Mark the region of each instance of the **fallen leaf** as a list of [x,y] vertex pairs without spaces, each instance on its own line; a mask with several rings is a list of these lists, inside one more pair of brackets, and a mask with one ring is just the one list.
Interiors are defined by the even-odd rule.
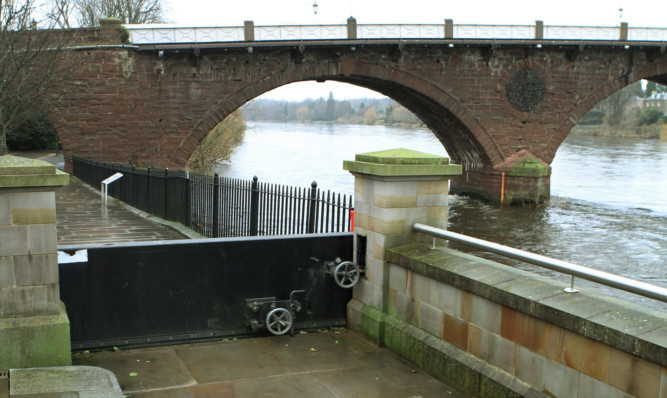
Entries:
[[134,372],[132,372],[128,374],[130,375],[128,376],[134,377],[138,376],[138,373]]
[[316,352],[318,351],[314,348],[310,348],[310,351],[315,352]]

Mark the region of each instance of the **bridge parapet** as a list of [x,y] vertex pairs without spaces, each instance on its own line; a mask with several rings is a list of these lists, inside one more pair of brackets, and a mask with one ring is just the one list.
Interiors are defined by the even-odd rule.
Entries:
[[138,45],[145,44],[236,42],[253,41],[338,40],[411,39],[473,39],[534,40],[557,41],[565,40],[602,41],[648,41],[667,42],[667,28],[629,27],[626,22],[617,27],[544,25],[542,21],[536,21],[536,25],[490,25],[454,24],[452,20],[445,20],[445,24],[358,24],[354,18],[350,18],[347,24],[319,25],[279,25],[253,26],[253,36],[249,38],[245,26],[205,27],[193,27],[170,25],[123,25],[129,32],[133,43]]

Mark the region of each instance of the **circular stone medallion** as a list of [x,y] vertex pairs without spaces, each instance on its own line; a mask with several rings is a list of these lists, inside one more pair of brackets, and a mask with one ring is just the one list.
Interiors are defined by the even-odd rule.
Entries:
[[533,69],[529,68],[524,68],[515,72],[510,78],[506,86],[506,96],[510,104],[519,111],[528,112],[536,109],[543,100],[546,88],[543,78]]

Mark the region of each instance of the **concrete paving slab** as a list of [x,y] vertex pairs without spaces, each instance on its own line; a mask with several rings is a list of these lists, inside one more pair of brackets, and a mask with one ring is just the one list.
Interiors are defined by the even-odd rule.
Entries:
[[[225,392],[229,395],[220,395],[226,397],[265,397],[269,398],[302,397],[337,398],[320,383],[318,379],[311,374],[290,374],[279,377],[269,377],[261,379],[249,379],[220,385],[218,392],[224,394]],[[209,398],[218,397],[219,395],[199,395],[198,390],[207,388],[209,386],[197,386],[189,389],[193,398]]]
[[113,374],[107,370],[101,368],[88,366],[65,366],[57,367],[10,369],[10,398],[45,398],[49,397],[56,398],[122,398],[123,394]]
[[130,392],[179,387],[184,387],[197,383],[187,368],[171,347],[164,347],[140,350],[114,351],[106,351],[93,354],[74,355],[73,364],[98,366],[109,370],[115,374],[121,387],[124,392]]
[[262,346],[266,352],[270,352],[279,359],[283,366],[293,372],[311,372],[361,366],[363,363],[363,359],[366,354],[356,354],[331,333],[308,333],[298,335],[293,338],[286,336],[277,336],[270,338],[261,338],[255,339],[258,345]]
[[[112,352],[108,351],[75,356],[75,363],[92,364],[114,371],[127,398],[146,398],[269,397],[443,397],[462,398],[462,395],[383,348],[378,348],[356,333],[336,328],[337,332],[297,334],[293,337],[285,336],[262,337]],[[191,384],[184,385],[188,377],[192,378]],[[159,368],[151,369],[154,364],[162,364]],[[135,371],[137,376],[128,376]]]
[[[215,383],[246,379],[252,375],[252,377],[264,377],[272,375],[281,375],[289,372],[278,359],[270,352],[266,352],[256,343],[256,339],[244,339],[242,340],[196,344],[175,348],[178,354],[199,384]],[[231,366],[220,367],[221,360]]]
[[150,392],[138,393],[132,394],[132,397],[137,398],[191,398],[190,393],[184,388],[177,388],[175,389],[163,390],[158,390]]

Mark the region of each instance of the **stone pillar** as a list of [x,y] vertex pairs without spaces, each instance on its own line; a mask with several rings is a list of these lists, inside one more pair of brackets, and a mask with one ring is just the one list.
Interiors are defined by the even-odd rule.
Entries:
[[622,22],[620,27],[620,31],[619,40],[622,41],[627,41],[628,39],[628,23],[624,22]]
[[113,44],[120,44],[125,43],[129,39],[128,32],[122,27],[121,20],[117,18],[102,18],[99,20],[100,28],[100,34],[102,38],[106,43]]
[[347,39],[352,40],[356,40],[357,38],[357,22],[355,18],[351,17],[350,16],[347,20]]
[[0,157],[0,369],[71,365],[71,354],[69,321],[63,304],[60,300],[57,252],[55,198],[55,189],[69,183],[69,175],[58,170],[52,165],[46,162],[7,155]]
[[384,260],[387,249],[418,239],[417,234],[412,231],[413,223],[421,223],[440,228],[446,229],[448,206],[448,181],[453,177],[461,174],[461,165],[449,165],[449,159],[429,154],[403,149],[394,149],[385,151],[357,154],[354,161],[344,161],[344,168],[355,176],[355,232],[367,236],[366,265],[366,279],[361,281],[354,287],[353,299],[348,306],[348,326],[361,330],[378,341],[382,339],[364,325],[377,325],[378,321],[366,322],[361,312],[364,305],[372,307],[380,314],[386,313],[388,304],[388,263]]
[[535,23],[535,39],[537,40],[541,40],[543,39],[543,35],[544,29],[543,21],[539,20],[536,20]]
[[244,21],[244,40],[247,41],[253,41],[255,40],[254,31],[254,22],[252,21]]
[[453,39],[454,37],[454,30],[453,19],[445,19],[445,31],[444,38],[447,39]]

